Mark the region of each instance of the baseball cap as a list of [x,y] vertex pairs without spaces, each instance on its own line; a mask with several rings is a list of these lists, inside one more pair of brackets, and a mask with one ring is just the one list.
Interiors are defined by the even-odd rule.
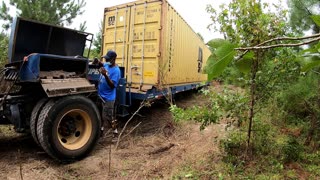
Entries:
[[117,56],[116,52],[115,52],[111,50],[107,52],[105,56],[101,56],[107,60],[109,60],[117,57]]

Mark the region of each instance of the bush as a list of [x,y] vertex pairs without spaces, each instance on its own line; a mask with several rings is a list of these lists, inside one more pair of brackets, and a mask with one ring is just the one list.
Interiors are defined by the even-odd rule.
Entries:
[[285,145],[284,145],[282,150],[283,150],[284,159],[283,159],[285,163],[295,162],[301,159],[302,154],[303,150],[303,146],[299,144],[299,143],[296,138],[296,137],[291,136]]
[[310,115],[314,110],[309,108],[311,108],[318,103],[317,100],[319,95],[318,88],[318,80],[319,78],[313,74],[309,73],[306,77],[301,77],[298,82],[294,84],[286,90],[285,90],[278,94],[277,99],[278,97],[278,106],[285,111],[288,118],[289,119],[294,123],[298,123],[300,122],[295,122],[291,120],[297,119],[298,120],[304,119]]
[[175,122],[178,122],[182,120],[191,120],[202,123],[201,124],[200,129],[202,130],[211,123],[215,123],[219,120],[220,114],[219,116],[219,111],[217,110],[218,106],[213,106],[212,108],[204,107],[194,106],[185,110],[176,106],[177,105],[173,105],[169,107],[169,109],[173,116],[173,118]]
[[232,163],[232,165],[237,166],[242,165],[244,162],[244,157],[246,150],[246,141],[247,135],[245,132],[241,131],[234,131],[230,133],[226,139],[222,139],[220,142],[220,145],[221,147],[224,151],[226,153],[224,157],[225,162],[230,163]]
[[173,115],[173,119],[175,122],[179,122],[181,120],[185,119],[185,115],[186,116],[184,111],[183,109],[178,107],[175,105],[171,105],[169,108],[170,111]]
[[172,112],[173,118],[176,122],[183,120],[192,120],[201,123],[200,129],[204,129],[204,128],[212,123],[216,123],[222,118],[228,118],[237,121],[239,126],[245,118],[246,120],[248,107],[246,105],[248,102],[248,97],[245,95],[229,88],[225,88],[222,92],[219,93],[214,91],[202,90],[203,95],[207,97],[209,101],[206,105],[202,106],[194,106],[185,110],[174,105],[169,108],[170,112]]
[[312,145],[316,150],[319,146],[320,134],[320,98],[319,90],[320,84],[320,80],[318,75],[311,72],[306,75],[307,76],[300,77],[299,81],[294,84],[286,90],[282,91],[277,97],[278,105],[279,109],[285,112],[283,119],[287,125],[301,126],[300,127],[302,130],[302,135],[306,136],[305,145]]
[[277,147],[275,140],[275,130],[270,123],[268,123],[258,118],[254,120],[253,125],[253,133],[252,140],[251,140],[253,148],[253,152],[254,154],[263,155],[269,155],[275,152],[275,151]]
[[230,84],[243,87],[246,84],[245,79],[245,75],[239,71],[239,69],[234,66],[228,66],[219,77],[216,78],[217,81],[220,81],[224,83],[225,84]]

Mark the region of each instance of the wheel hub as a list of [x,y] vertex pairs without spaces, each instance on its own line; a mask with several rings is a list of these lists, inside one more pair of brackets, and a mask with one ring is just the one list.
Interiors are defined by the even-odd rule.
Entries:
[[74,109],[65,113],[60,120],[57,129],[57,135],[61,145],[65,148],[70,150],[74,150],[78,149],[82,147],[87,143],[90,138],[92,131],[92,125],[91,120],[87,112],[84,111],[79,109]]
[[58,132],[63,136],[69,136],[75,133],[77,128],[76,127],[75,120],[71,118],[69,119],[63,119],[63,120],[60,124],[59,129],[58,127]]

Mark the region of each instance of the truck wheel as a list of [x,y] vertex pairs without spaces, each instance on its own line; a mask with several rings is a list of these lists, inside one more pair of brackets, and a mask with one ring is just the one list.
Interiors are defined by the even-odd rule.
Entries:
[[37,126],[37,136],[42,147],[49,155],[56,159],[63,161],[77,160],[82,158],[92,151],[100,135],[100,130],[101,124],[99,111],[93,102],[88,98],[81,96],[69,96],[57,100],[51,99],[43,108],[39,116]]
[[38,145],[40,145],[37,135],[37,123],[39,115],[43,107],[48,100],[49,99],[44,98],[44,99],[39,100],[33,109],[31,114],[30,123],[30,131],[32,136],[34,140],[37,144]]

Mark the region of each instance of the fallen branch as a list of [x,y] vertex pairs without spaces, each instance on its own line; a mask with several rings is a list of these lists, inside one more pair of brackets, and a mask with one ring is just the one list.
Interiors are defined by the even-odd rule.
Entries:
[[158,149],[148,153],[149,155],[161,153],[170,149],[175,145],[172,143],[171,142],[168,146],[162,147]]

